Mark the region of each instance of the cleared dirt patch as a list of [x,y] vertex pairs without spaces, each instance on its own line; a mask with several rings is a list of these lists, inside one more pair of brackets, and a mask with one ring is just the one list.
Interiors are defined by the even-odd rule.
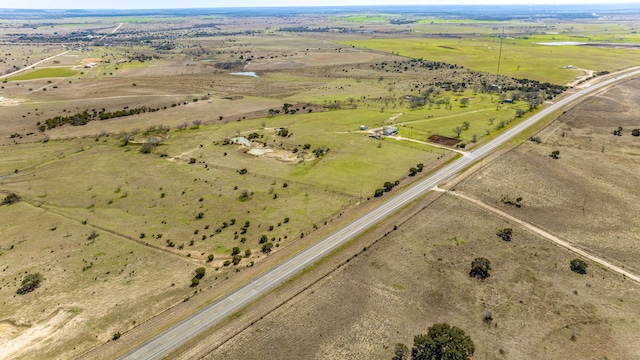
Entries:
[[440,135],[432,135],[428,137],[428,140],[434,143],[443,145],[448,146],[453,146],[461,142],[461,140]]

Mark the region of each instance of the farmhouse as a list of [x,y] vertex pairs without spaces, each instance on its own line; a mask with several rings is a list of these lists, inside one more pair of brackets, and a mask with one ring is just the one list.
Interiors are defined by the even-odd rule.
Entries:
[[398,133],[398,129],[395,127],[388,126],[384,126],[383,129],[383,135],[386,136],[390,136],[397,135]]

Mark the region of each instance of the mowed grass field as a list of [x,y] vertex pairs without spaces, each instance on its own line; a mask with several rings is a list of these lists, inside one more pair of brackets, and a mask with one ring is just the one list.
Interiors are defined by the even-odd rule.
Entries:
[[7,80],[13,81],[30,80],[46,78],[57,78],[70,77],[78,74],[78,71],[67,68],[61,68],[43,68],[35,69],[31,71],[27,71],[11,77]]

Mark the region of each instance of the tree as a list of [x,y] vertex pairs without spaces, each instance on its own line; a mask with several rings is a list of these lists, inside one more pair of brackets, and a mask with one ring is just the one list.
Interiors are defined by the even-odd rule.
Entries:
[[470,122],[468,121],[463,121],[463,122],[462,126],[463,130],[468,130],[470,127]]
[[273,243],[272,242],[268,242],[264,244],[263,244],[262,248],[262,252],[265,254],[269,254],[272,250],[273,246]]
[[385,182],[383,186],[385,191],[388,192],[392,190],[395,185],[394,184],[394,183],[388,181],[386,182]]
[[458,126],[454,128],[453,131],[456,135],[457,138],[459,138],[463,130],[462,127]]
[[468,97],[464,97],[460,99],[460,106],[462,107],[466,107],[469,103],[469,99]]
[[200,267],[195,269],[195,275],[194,277],[198,279],[202,279],[205,275],[206,270],[204,267]]
[[380,188],[375,190],[374,197],[381,197],[384,193],[384,189]]
[[239,254],[240,252],[240,248],[238,247],[233,247],[231,255],[233,256]]
[[586,274],[587,264],[586,262],[580,259],[577,258],[570,261],[570,269],[575,272],[581,274]]
[[409,172],[409,176],[414,176],[418,173],[418,169],[414,167],[410,168]]
[[45,278],[39,273],[28,274],[22,281],[21,286],[17,291],[17,294],[22,295],[26,294],[33,291],[39,287],[41,282]]
[[213,261],[214,260],[214,256],[213,254],[209,254],[207,258],[207,262],[209,262],[209,263]]
[[445,323],[435,324],[429,328],[427,334],[421,334],[414,337],[414,344],[411,353],[411,360],[467,360],[475,353],[475,347],[470,337],[466,335],[464,331],[455,326],[452,327]]
[[394,347],[394,355],[391,360],[409,360],[411,355],[410,351],[406,345],[402,343],[396,343]]
[[490,261],[485,258],[477,258],[472,261],[471,265],[471,269],[469,273],[469,277],[476,277],[483,280],[490,277],[489,270],[491,270],[490,265]]
[[632,133],[632,136],[636,137],[640,136],[640,129],[633,129],[631,135]]
[[560,154],[559,150],[555,150],[549,155],[554,159],[559,159],[559,152]]

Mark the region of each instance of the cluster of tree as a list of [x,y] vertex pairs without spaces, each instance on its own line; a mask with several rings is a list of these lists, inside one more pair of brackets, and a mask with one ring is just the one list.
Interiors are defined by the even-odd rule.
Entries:
[[400,61],[396,60],[392,62],[390,61],[385,61],[371,65],[372,69],[389,71],[390,68],[394,72],[399,72],[406,71],[414,69],[439,70],[446,69],[459,69],[463,68],[458,65],[435,61],[424,60],[420,58],[421,59],[412,59],[404,61]]
[[195,274],[191,281],[191,287],[196,287],[198,286],[200,281],[205,275],[206,270],[204,267],[200,267],[195,269]]
[[[337,28],[327,27],[321,27],[311,28],[307,26],[298,26],[294,27],[280,27],[278,30],[282,32],[332,32]],[[338,28],[342,31],[344,31],[344,28]]]
[[312,153],[317,157],[315,158],[319,158],[327,154],[330,150],[327,146],[323,146],[312,150]]
[[382,196],[385,192],[390,192],[393,188],[399,184],[399,181],[396,180],[395,182],[390,182],[388,181],[383,184],[383,188],[376,189],[374,193],[374,197],[378,197]]
[[417,167],[411,167],[409,170],[409,176],[414,176],[423,171],[424,165],[421,163],[419,163],[415,166]]
[[245,62],[241,60],[235,60],[237,61],[220,62],[216,62],[214,65],[215,68],[224,70],[241,69],[245,66]]
[[426,334],[420,334],[415,336],[413,346],[411,350],[405,345],[401,343],[395,344],[393,360],[467,360],[471,358],[475,351],[475,345],[469,336],[461,329],[455,326],[451,326],[445,323],[439,323],[431,326],[428,330]]
[[126,108],[121,110],[110,112],[103,109],[100,112],[95,110],[90,113],[86,110],[81,113],[67,116],[57,116],[46,120],[44,124],[37,123],[41,132],[47,129],[52,129],[56,127],[65,125],[66,124],[70,124],[74,126],[80,126],[85,125],[89,122],[96,119],[103,120],[120,117],[142,114],[142,113],[159,111],[159,108],[148,108],[144,106],[131,109]]
[[141,62],[150,61],[154,59],[158,59],[160,58],[156,55],[148,55],[140,53],[127,53],[126,55],[128,59],[128,62],[136,61]]

